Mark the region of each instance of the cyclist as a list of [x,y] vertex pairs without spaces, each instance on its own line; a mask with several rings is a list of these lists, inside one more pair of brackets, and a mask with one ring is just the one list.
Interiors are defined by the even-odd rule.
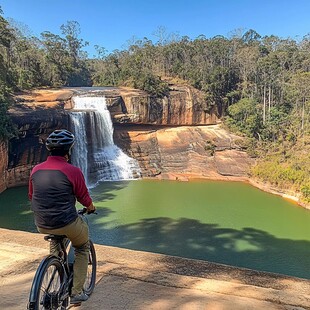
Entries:
[[[76,200],[86,207],[88,214],[96,210],[86,186],[84,177],[80,169],[68,163],[75,138],[73,134],[67,130],[62,129],[56,130],[49,135],[46,141],[46,147],[50,154],[45,162],[38,164],[32,169],[29,182],[29,198],[31,201],[31,208],[34,213],[35,223],[39,232],[45,234],[66,235],[71,241],[75,249],[75,260],[73,268],[74,274],[70,303],[77,304],[88,299],[88,297],[83,291],[83,285],[85,281],[87,273],[89,248],[89,237],[88,226],[78,215],[75,206]],[[55,242],[51,242],[50,249],[51,254],[57,255],[58,249]]]

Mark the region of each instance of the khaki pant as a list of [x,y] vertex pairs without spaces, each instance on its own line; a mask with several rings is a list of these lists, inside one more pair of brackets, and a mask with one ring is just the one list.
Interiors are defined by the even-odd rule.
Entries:
[[[89,232],[87,223],[79,216],[75,221],[61,228],[51,229],[37,228],[39,232],[45,234],[66,235],[71,242],[75,250],[75,259],[73,269],[74,273],[73,280],[72,295],[76,295],[82,292],[87,273],[89,252]],[[52,241],[50,245],[50,253],[56,255],[58,254],[59,250],[55,241]]]

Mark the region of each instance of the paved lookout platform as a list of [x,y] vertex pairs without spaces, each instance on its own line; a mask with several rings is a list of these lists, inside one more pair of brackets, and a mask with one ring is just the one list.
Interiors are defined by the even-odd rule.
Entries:
[[[164,310],[177,309],[200,310],[204,309],[219,310],[284,309],[295,310],[310,309],[310,281],[297,278],[239,268],[196,260],[186,259],[158,254],[135,251],[106,246],[96,245],[98,265],[97,284],[94,292],[88,301],[77,307],[71,309],[107,310],[111,309],[134,310]],[[12,230],[0,229],[0,309],[26,309],[27,301],[32,279],[42,257],[48,253],[48,245],[43,239],[42,235]]]

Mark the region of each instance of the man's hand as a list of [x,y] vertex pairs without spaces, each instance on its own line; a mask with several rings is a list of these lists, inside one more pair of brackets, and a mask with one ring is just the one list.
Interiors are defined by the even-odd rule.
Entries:
[[96,208],[93,204],[92,202],[91,205],[87,207],[87,213],[89,214],[90,213],[94,213],[96,210]]

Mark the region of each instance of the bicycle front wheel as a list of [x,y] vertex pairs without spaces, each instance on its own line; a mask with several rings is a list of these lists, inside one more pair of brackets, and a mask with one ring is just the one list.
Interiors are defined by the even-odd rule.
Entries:
[[88,266],[86,279],[83,288],[84,291],[88,296],[89,294],[90,296],[94,289],[96,281],[96,271],[97,267],[96,254],[94,246],[92,241],[90,239],[89,241],[90,245],[90,249],[88,262]]
[[32,310],[47,309],[45,310],[63,309],[61,300],[62,290],[64,286],[64,271],[59,259],[53,256],[50,256],[43,260],[38,269],[35,276],[33,281],[29,300],[28,309]]

